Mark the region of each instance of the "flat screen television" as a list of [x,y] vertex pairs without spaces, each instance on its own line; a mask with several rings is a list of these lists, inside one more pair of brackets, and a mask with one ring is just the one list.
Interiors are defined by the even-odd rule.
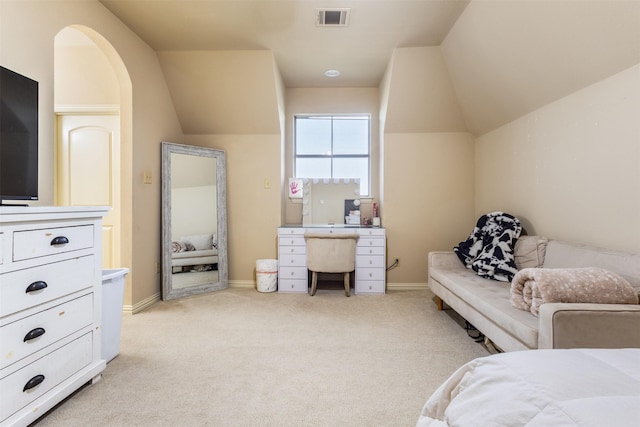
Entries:
[[0,66],[0,203],[7,200],[25,200],[29,201],[38,200],[38,82],[8,69]]

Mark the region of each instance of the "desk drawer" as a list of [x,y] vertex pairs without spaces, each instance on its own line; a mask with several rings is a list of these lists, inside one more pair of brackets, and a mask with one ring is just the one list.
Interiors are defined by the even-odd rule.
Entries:
[[[0,316],[4,316],[72,293],[94,285],[95,258],[91,255],[27,269],[4,274],[0,277]],[[42,282],[47,285],[43,289],[27,292],[29,286],[38,282]]]
[[295,227],[293,228],[279,228],[278,231],[278,235],[280,236],[293,235],[304,235],[306,229],[302,227]]
[[361,228],[357,230],[359,231],[358,232],[361,236],[361,238],[365,238],[367,236],[382,238],[384,238],[385,234],[385,229],[381,228]]
[[[83,296],[7,325],[0,327],[0,369],[10,365],[27,356],[91,324],[93,320],[93,294],[88,294]],[[31,339],[27,338],[28,334],[36,335]]]
[[[92,344],[93,340],[92,331],[39,359],[33,363],[5,377],[0,380],[0,390],[3,390],[3,396],[0,400],[0,422],[38,398],[92,362],[93,351]],[[40,375],[44,377],[41,383],[23,392],[26,383]]]
[[385,281],[360,281],[356,282],[355,289],[356,294],[385,294]]
[[356,251],[356,252],[358,256],[363,255],[361,256],[374,255],[381,256],[385,255],[385,247],[383,246],[372,246],[368,247],[364,246],[357,246]]
[[302,254],[300,255],[281,255],[279,259],[279,265],[283,267],[306,267],[306,255]]
[[288,267],[280,266],[278,280],[291,279],[302,279],[307,280],[308,275],[308,271],[306,267]]
[[300,254],[305,255],[306,253],[306,246],[304,245],[298,245],[294,246],[280,246],[279,249],[279,256],[282,257],[286,255],[292,255]]
[[364,255],[356,257],[356,268],[374,268],[376,267],[384,269],[385,265],[385,256],[368,256]]
[[308,293],[308,282],[305,277],[305,280],[299,279],[286,279],[279,281],[278,286],[278,292],[285,293]]
[[279,245],[280,247],[287,246],[302,246],[304,247],[306,243],[304,237],[300,235],[301,236],[291,236],[279,237]]
[[13,238],[13,260],[18,261],[80,250],[94,247],[94,234],[93,225],[81,225],[83,226],[64,227],[41,229],[15,232]]
[[385,245],[385,239],[379,238],[369,238],[361,237],[358,242],[358,247],[384,247]]
[[385,281],[385,270],[381,268],[356,268],[356,280],[359,281],[381,280]]

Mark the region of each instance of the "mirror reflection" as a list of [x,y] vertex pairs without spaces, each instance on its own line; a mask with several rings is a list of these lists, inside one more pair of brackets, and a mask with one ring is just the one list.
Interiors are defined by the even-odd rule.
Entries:
[[311,179],[303,178],[303,195],[302,222],[304,226],[335,224],[347,224],[360,225],[360,210],[359,206],[360,192],[360,179]]
[[227,288],[226,241],[226,223],[224,157],[224,152],[218,150],[163,142],[163,300]]

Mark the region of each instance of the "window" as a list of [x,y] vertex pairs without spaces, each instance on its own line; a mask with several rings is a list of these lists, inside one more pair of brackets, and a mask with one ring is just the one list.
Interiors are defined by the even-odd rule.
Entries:
[[360,178],[360,194],[365,196],[370,194],[370,117],[361,115],[357,116],[345,115],[319,115],[315,116],[295,116],[294,159],[295,177],[304,178]]

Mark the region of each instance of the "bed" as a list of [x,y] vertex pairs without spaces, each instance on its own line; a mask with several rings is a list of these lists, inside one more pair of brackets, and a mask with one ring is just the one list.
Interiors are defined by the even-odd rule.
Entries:
[[172,249],[171,260],[172,270],[174,273],[186,270],[191,271],[191,270],[202,271],[213,269],[218,262],[217,239],[216,233],[205,233],[183,236],[172,242]]
[[464,365],[451,375],[434,393],[427,401],[417,423],[417,427],[472,426],[573,426],[590,427],[613,426],[640,426],[640,349],[556,349],[552,350],[531,350],[498,354],[476,359]]

